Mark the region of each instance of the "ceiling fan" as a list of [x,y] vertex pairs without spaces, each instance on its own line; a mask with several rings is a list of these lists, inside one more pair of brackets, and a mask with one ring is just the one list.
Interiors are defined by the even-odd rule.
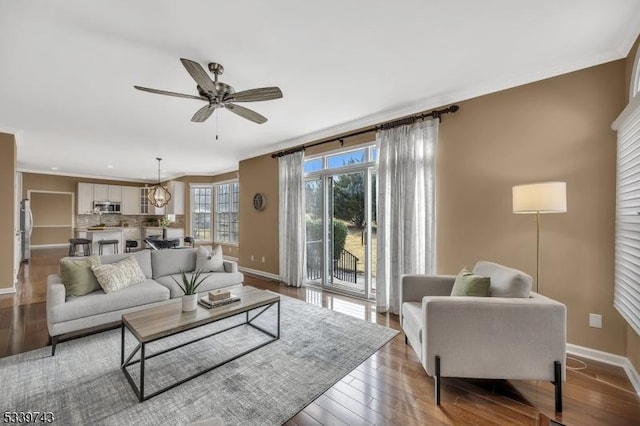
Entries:
[[259,124],[265,123],[267,118],[248,108],[235,104],[237,102],[249,102],[264,101],[282,98],[282,91],[277,87],[265,87],[236,92],[233,87],[217,80],[224,71],[223,66],[215,62],[207,64],[209,71],[214,74],[213,82],[200,64],[188,59],[181,58],[180,61],[197,84],[197,89],[199,96],[178,93],[133,85],[136,89],[147,92],[177,97],[202,100],[209,103],[198,110],[191,119],[192,122],[203,122],[209,118],[215,110],[224,108],[244,118]]

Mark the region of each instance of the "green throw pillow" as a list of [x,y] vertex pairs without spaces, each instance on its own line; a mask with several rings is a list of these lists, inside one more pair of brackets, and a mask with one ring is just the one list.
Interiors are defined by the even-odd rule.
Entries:
[[64,285],[66,289],[66,297],[74,297],[84,295],[92,292],[101,288],[92,270],[92,267],[100,265],[100,261],[98,256],[93,255],[87,257],[77,258],[69,257],[61,259],[60,264],[60,274]]
[[456,278],[451,292],[451,296],[473,296],[486,297],[490,296],[490,277],[484,277],[473,274],[469,269],[463,268]]

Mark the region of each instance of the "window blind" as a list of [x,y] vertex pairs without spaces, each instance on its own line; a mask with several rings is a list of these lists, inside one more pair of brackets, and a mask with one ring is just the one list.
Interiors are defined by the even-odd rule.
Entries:
[[617,132],[617,170],[616,203],[615,251],[615,275],[614,306],[636,332],[640,335],[640,105],[636,102],[632,102],[614,123],[613,127]]

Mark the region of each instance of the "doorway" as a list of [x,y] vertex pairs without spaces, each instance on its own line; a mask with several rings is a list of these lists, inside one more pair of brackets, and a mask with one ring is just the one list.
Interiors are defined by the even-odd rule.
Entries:
[[324,166],[319,170],[309,172],[306,176],[305,185],[307,256],[307,284],[320,286],[329,290],[369,299],[375,298],[375,277],[377,241],[376,222],[376,176],[374,156],[375,147],[368,147],[314,159],[306,161],[313,162],[321,161]]

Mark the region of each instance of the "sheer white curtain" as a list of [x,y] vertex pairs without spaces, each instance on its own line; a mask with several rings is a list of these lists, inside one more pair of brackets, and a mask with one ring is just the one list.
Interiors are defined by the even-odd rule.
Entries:
[[306,253],[305,246],[305,212],[303,168],[304,153],[301,151],[279,158],[279,272],[281,281],[290,286],[300,287],[304,284],[305,278]]
[[399,300],[400,278],[402,274],[435,273],[435,158],[439,121],[435,119],[377,132],[376,140],[379,154],[378,172],[377,259],[376,290],[377,308],[379,312],[389,311],[396,314],[399,312]]

